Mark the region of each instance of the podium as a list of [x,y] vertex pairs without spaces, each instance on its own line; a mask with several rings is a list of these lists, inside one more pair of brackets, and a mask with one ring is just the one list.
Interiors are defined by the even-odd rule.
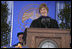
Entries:
[[49,28],[28,28],[27,30],[27,34],[26,43],[29,48],[70,48],[71,38],[70,34],[70,30],[68,29],[65,30],[63,29]]

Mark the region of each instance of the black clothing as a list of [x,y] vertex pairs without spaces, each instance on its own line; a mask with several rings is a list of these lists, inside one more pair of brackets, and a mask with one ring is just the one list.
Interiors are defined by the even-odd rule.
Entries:
[[45,16],[41,16],[37,19],[33,20],[33,22],[32,22],[30,27],[35,28],[59,28],[56,20],[49,18],[51,17]]

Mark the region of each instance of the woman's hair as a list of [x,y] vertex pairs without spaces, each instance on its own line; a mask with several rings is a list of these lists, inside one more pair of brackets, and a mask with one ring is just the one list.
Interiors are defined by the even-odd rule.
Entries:
[[47,9],[47,13],[49,10],[45,3],[42,3],[39,8],[39,14],[40,12],[41,8],[45,7]]

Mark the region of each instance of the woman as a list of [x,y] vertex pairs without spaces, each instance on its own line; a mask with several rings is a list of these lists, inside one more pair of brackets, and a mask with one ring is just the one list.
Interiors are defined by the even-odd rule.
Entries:
[[35,28],[58,28],[58,25],[56,20],[52,19],[48,16],[47,15],[47,14],[49,10],[47,6],[45,5],[47,4],[42,3],[44,4],[41,4],[39,8],[39,13],[42,15],[37,19],[33,20],[33,22],[32,22],[30,27]]

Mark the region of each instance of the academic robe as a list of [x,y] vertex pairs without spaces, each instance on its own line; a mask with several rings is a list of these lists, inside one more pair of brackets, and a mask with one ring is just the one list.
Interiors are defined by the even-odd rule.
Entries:
[[30,26],[32,28],[59,28],[58,25],[57,21],[53,19],[48,16],[41,16],[37,19],[33,20]]

